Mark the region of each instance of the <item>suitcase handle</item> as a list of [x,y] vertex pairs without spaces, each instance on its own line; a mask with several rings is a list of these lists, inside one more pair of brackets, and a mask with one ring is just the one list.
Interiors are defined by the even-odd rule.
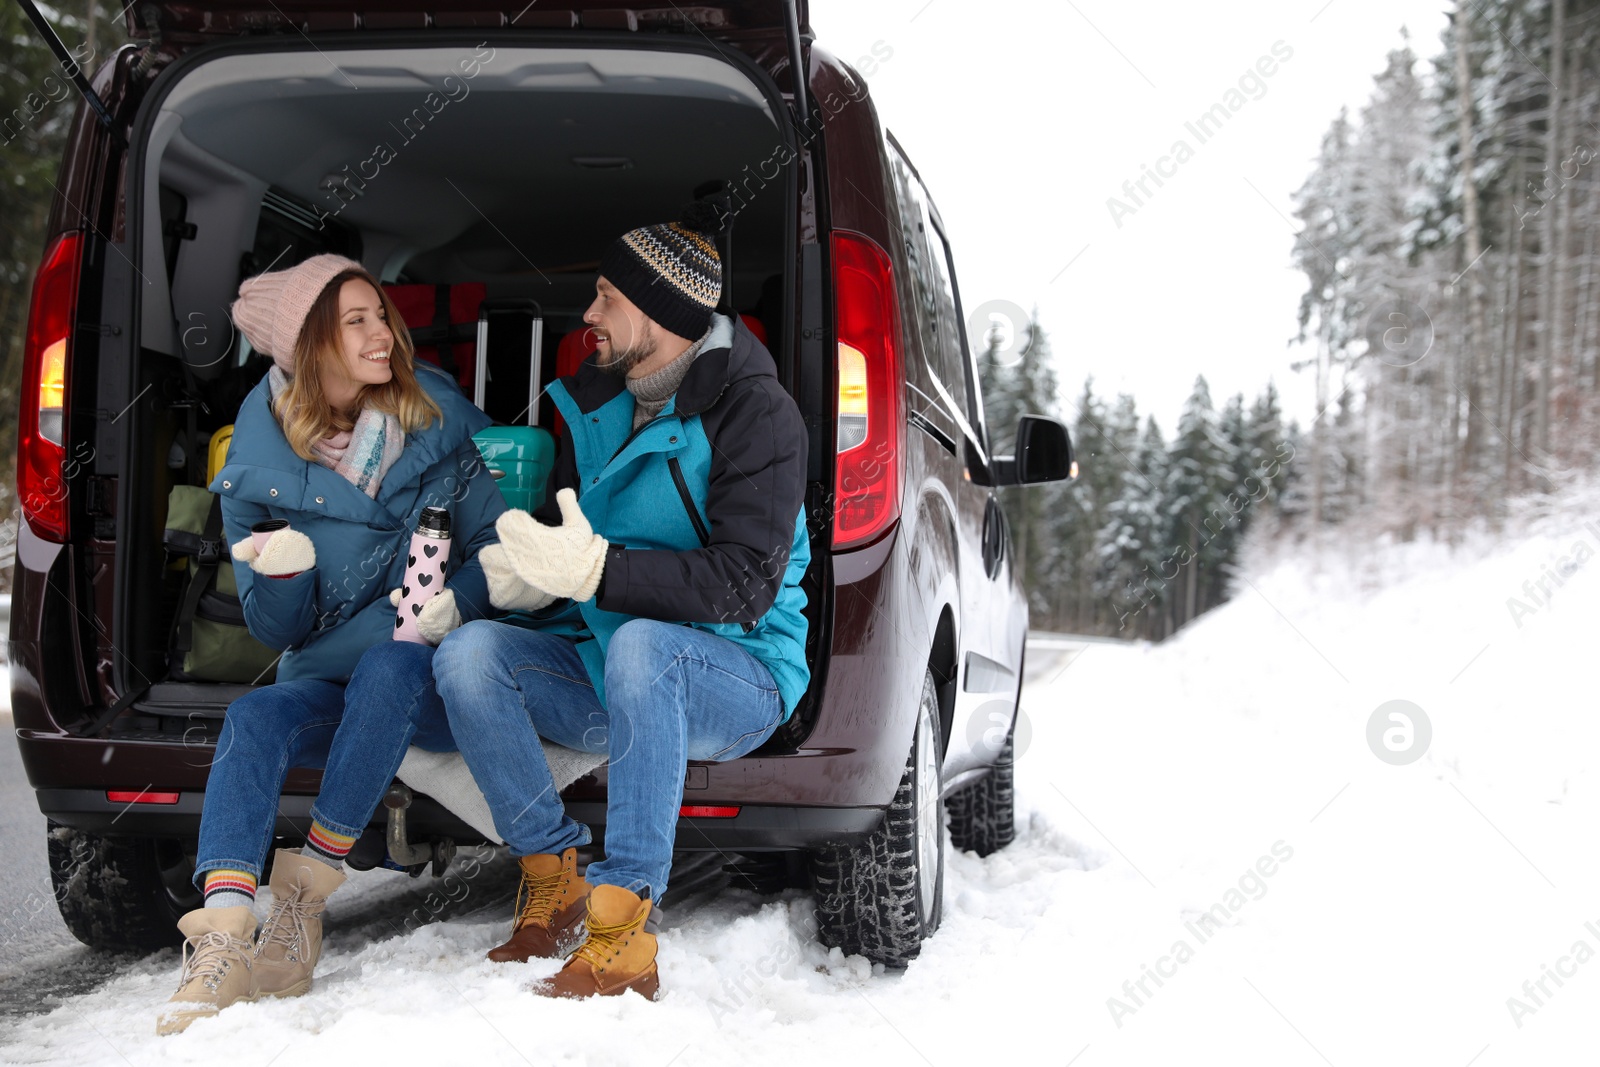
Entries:
[[488,322],[491,312],[521,311],[529,313],[532,325],[529,353],[530,364],[528,405],[525,411],[527,425],[538,426],[538,403],[541,392],[539,372],[543,363],[543,319],[542,308],[538,301],[531,298],[499,298],[491,300],[486,299],[480,305],[477,323],[477,357],[474,370],[473,404],[484,410],[488,392]]
[[529,311],[536,317],[543,318],[542,307],[538,301],[532,298],[520,297],[502,297],[484,300],[480,307],[480,320],[488,311]]

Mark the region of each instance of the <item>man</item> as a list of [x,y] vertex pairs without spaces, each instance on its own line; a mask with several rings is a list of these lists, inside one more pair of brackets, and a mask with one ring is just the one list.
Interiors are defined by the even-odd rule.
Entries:
[[[801,580],[810,558],[803,513],[806,434],[797,406],[777,380],[774,359],[741,322],[713,312],[721,293],[721,265],[713,240],[719,218],[710,205],[696,204],[676,223],[645,226],[621,236],[604,253],[594,301],[584,316],[598,345],[576,373],[549,388],[566,426],[545,503],[534,516],[512,510],[497,525],[502,544],[480,552],[493,604],[517,612],[505,622],[472,622],[447,637],[436,654],[435,673],[456,740],[524,874],[511,939],[488,954],[492,960],[572,957],[538,992],[547,996],[659,995],[653,910],[666,890],[687,759],[736,759],[760,745],[792,712],[808,682]],[[609,757],[605,858],[576,874],[576,848],[591,841],[589,829],[567,817],[540,747],[539,738]]]

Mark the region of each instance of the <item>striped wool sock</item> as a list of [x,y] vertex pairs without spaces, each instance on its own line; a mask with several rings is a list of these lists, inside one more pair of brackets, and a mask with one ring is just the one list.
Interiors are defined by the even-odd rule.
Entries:
[[233,869],[213,869],[204,874],[204,908],[215,908],[252,905],[257,891],[257,877],[249,872]]
[[353,846],[356,840],[354,836],[341,834],[326,827],[318,821],[313,821],[308,837],[307,844],[300,850],[302,855],[314,858],[337,869],[342,867],[343,859]]

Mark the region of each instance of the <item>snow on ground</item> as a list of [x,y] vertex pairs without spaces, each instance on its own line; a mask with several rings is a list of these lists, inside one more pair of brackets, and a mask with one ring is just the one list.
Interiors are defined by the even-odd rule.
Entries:
[[[508,927],[494,908],[398,934],[336,937],[306,998],[237,1007],[174,1038],[155,1038],[153,1014],[175,986],[176,954],[159,954],[0,1038],[0,1058],[15,1063],[296,1063],[309,1054],[433,1063],[630,1065],[869,1062],[969,1065],[995,1059],[1058,1064],[1487,1065],[1596,1063],[1591,1021],[1600,1002],[1600,869],[1594,846],[1600,807],[1592,659],[1600,581],[1600,509],[1555,515],[1507,547],[1485,537],[1461,547],[1360,545],[1311,554],[1282,551],[1243,581],[1236,599],[1160,647],[1090,644],[1067,665],[1043,671],[1025,692],[1032,739],[1017,758],[1019,839],[995,857],[950,857],[944,927],[905,974],[887,974],[817,944],[805,893],[766,898],[732,890],[669,915],[660,957],[666,998],[548,1003],[525,990],[557,964],[490,965],[480,958]],[[1391,700],[1411,701],[1432,725],[1425,754],[1406,766],[1383,761],[1368,746],[1368,719]],[[1533,606],[1522,586],[1544,578],[1547,595]],[[1512,612],[1511,596],[1536,611]]]

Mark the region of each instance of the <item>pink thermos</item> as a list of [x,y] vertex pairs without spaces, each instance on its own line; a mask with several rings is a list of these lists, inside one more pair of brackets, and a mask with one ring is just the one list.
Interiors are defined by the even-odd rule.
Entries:
[[394,638],[419,643],[427,643],[417,630],[416,619],[426,602],[443,588],[451,543],[450,518],[448,510],[440,507],[425,507],[411,541],[397,614]]

